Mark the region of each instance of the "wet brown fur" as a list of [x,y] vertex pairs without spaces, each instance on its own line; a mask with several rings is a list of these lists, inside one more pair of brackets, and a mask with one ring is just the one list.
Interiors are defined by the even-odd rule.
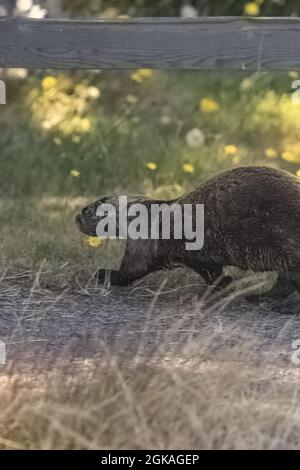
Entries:
[[[269,295],[286,295],[293,289],[300,290],[300,179],[287,172],[267,167],[250,166],[237,168],[220,173],[209,179],[192,192],[174,201],[168,201],[169,204],[176,202],[183,204],[205,204],[205,239],[203,249],[196,252],[185,250],[185,240],[128,240],[124,257],[119,271],[112,271],[111,276],[111,284],[126,285],[151,272],[180,265],[185,265],[199,273],[209,285],[213,283],[222,275],[223,266],[234,266],[245,270],[262,271],[277,271],[279,280]],[[76,221],[84,233],[95,235],[97,220],[95,213],[99,203],[105,202],[105,197],[83,209]],[[148,201],[141,201],[150,207],[152,203],[161,203],[166,201]],[[102,270],[98,275],[103,279],[106,273]],[[225,283],[231,280],[226,278]]]

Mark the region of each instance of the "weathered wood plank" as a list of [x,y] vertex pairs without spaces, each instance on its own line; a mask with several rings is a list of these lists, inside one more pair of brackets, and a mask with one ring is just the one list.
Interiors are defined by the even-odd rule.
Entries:
[[19,18],[0,18],[0,67],[14,67],[68,69],[130,69],[140,67],[171,69],[191,69],[214,70],[228,69],[243,70],[281,70],[300,69],[300,18],[274,18],[208,17],[193,19],[135,19],[118,21],[38,20]]

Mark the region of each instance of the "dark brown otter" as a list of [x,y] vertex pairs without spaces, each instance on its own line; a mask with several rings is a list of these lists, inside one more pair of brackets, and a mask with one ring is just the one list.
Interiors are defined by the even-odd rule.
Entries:
[[[294,289],[300,290],[300,179],[287,172],[268,167],[249,166],[232,169],[213,176],[192,192],[176,200],[179,204],[205,204],[204,245],[200,251],[189,251],[185,249],[185,240],[127,240],[126,250],[119,271],[111,271],[110,284],[127,285],[151,272],[180,265],[185,265],[200,274],[208,284],[213,284],[220,278],[224,266],[233,266],[246,270],[250,269],[255,272],[274,271],[278,272],[278,281],[268,295],[280,296],[286,295]],[[97,222],[96,211],[100,203],[112,202],[111,198],[102,198],[83,209],[76,219],[81,231],[90,235],[95,235]],[[166,201],[142,201],[149,208],[152,204]],[[101,270],[98,275],[102,281],[105,276],[105,271]],[[223,286],[232,280],[227,276],[223,281]],[[167,203],[173,204],[174,200]]]

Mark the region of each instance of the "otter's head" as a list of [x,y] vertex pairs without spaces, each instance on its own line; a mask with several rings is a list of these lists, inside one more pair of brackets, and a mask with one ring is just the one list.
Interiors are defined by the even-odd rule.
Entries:
[[107,204],[111,204],[115,206],[117,204],[118,198],[112,195],[110,196],[105,196],[95,201],[82,209],[81,213],[77,214],[75,220],[78,227],[80,231],[87,235],[92,236],[97,236],[96,232],[96,228],[99,221],[100,217],[96,215],[98,207],[103,203]]
[[[77,214],[76,219],[76,223],[80,231],[87,235],[92,236],[97,236],[96,230],[98,222],[100,221],[101,217],[97,215],[97,209],[103,204],[110,204],[115,207],[118,213],[119,200],[119,196],[109,195],[103,197],[99,199],[82,209],[81,213]],[[141,202],[142,198],[138,196],[133,196],[128,198],[128,206],[136,202]],[[118,232],[118,226],[117,229]]]

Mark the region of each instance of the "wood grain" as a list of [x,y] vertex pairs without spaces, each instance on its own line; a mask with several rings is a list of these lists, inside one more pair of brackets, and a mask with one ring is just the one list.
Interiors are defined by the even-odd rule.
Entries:
[[193,19],[135,19],[118,21],[38,20],[19,18],[0,18],[0,67],[25,67],[33,69],[130,69],[142,67],[167,69],[232,70],[300,70],[300,18],[253,18],[231,17],[208,17]]

